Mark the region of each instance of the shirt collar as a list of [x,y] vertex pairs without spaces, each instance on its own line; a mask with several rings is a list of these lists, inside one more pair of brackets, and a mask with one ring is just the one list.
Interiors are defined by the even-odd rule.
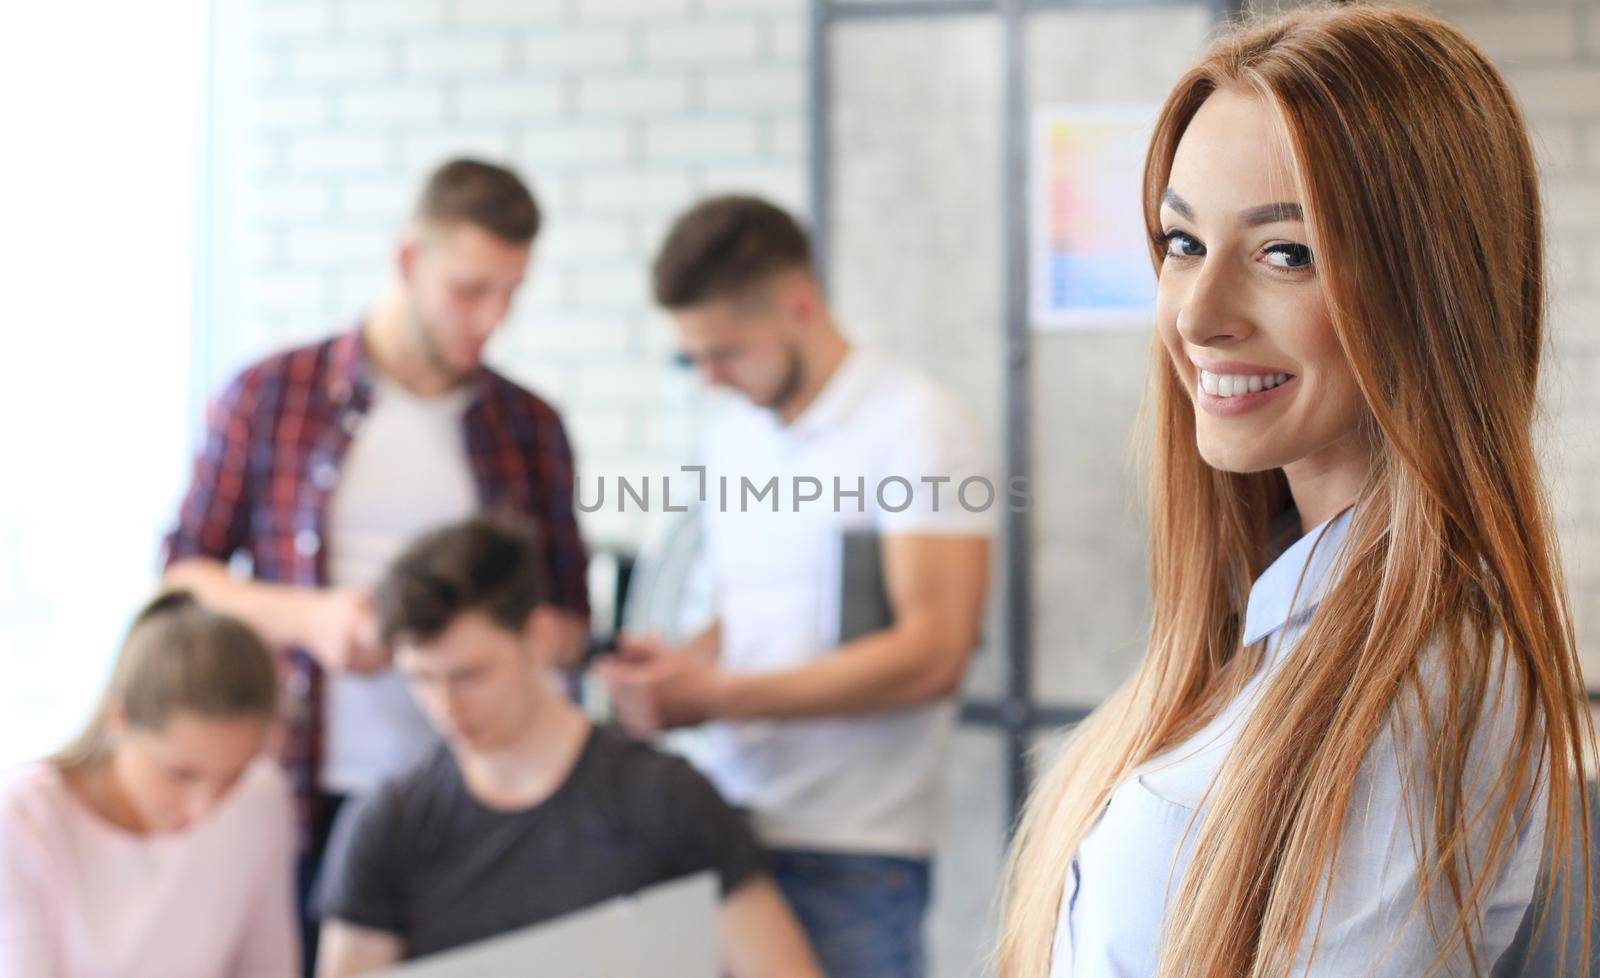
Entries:
[[1282,627],[1308,619],[1330,586],[1335,563],[1347,532],[1353,508],[1347,508],[1299,538],[1258,577],[1250,592],[1245,618],[1243,644],[1247,646],[1261,640]]
[[[364,336],[366,322],[362,320],[332,341],[327,381],[329,398],[336,404],[353,404],[364,411],[371,402],[377,371],[367,351]],[[487,399],[493,390],[493,375],[487,367],[480,364],[463,387],[470,391],[469,404]]]
[[345,404],[354,400],[364,403],[370,399],[373,377],[373,368],[366,352],[363,336],[364,322],[357,322],[351,329],[335,338],[332,343],[327,374],[328,395],[335,404]]

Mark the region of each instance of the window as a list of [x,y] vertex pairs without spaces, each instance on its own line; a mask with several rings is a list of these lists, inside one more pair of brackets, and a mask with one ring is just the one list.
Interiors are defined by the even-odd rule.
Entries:
[[92,706],[127,620],[155,584],[157,544],[184,482],[196,408],[189,368],[202,162],[207,12],[205,0],[175,0],[157,4],[25,4],[10,7],[0,39],[0,81],[7,133],[0,173],[6,227],[0,237],[0,365],[0,456],[5,470],[0,482],[0,765],[40,756],[70,737]]

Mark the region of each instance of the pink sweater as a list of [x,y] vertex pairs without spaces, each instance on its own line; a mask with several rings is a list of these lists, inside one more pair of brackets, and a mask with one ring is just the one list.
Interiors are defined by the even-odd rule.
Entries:
[[293,819],[287,786],[273,763],[258,760],[210,816],[181,832],[146,836],[130,833],[102,819],[70,792],[56,766],[39,761],[0,774],[0,978],[289,978],[298,972],[298,941],[293,904]]

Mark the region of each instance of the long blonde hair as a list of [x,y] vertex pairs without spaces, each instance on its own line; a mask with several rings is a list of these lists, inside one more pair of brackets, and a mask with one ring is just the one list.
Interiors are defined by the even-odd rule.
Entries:
[[136,615],[124,639],[107,686],[83,731],[48,760],[65,770],[90,768],[106,760],[113,748],[108,718],[119,710],[130,728],[160,731],[174,714],[184,709],[212,718],[256,717],[267,723],[275,716],[278,700],[278,679],[272,656],[257,634],[239,620],[203,609],[187,591],[171,591],[154,598]]
[[[1338,575],[1230,752],[1192,830],[1193,860],[1174,888],[1164,922],[1159,975],[1219,977],[1285,975],[1316,927],[1359,769],[1385,724],[1395,724],[1402,705],[1424,721],[1410,736],[1428,738],[1407,797],[1422,800],[1415,852],[1424,905],[1443,905],[1434,971],[1463,956],[1479,974],[1493,966],[1473,953],[1489,891],[1508,858],[1532,791],[1547,782],[1546,863],[1568,893],[1570,845],[1580,846],[1587,876],[1587,798],[1576,786],[1593,736],[1551,523],[1531,443],[1544,316],[1542,227],[1536,173],[1525,125],[1503,79],[1479,49],[1456,30],[1426,13],[1347,5],[1297,11],[1225,36],[1180,80],[1162,108],[1145,164],[1144,217],[1153,241],[1161,232],[1157,211],[1178,143],[1203,100],[1223,86],[1257,93],[1273,111],[1290,148],[1332,324],[1369,411],[1364,428],[1375,461],[1352,514]],[[1047,975],[1065,869],[1112,792],[1139,764],[1180,743],[1213,716],[1263,662],[1261,647],[1241,648],[1241,619],[1250,584],[1268,564],[1268,522],[1290,503],[1282,470],[1240,475],[1210,468],[1197,453],[1192,401],[1158,339],[1152,346],[1146,412],[1151,430],[1149,548],[1154,620],[1139,671],[1072,734],[1060,759],[1032,792],[1007,866],[998,957],[1002,978],[1042,978]],[[1493,784],[1505,803],[1480,811],[1463,799],[1468,749],[1500,684],[1517,691],[1507,751]]]

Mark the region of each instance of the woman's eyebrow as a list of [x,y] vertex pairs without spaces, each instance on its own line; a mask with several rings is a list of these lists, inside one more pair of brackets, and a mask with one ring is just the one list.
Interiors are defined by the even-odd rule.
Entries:
[[1195,219],[1194,212],[1191,206],[1180,196],[1169,187],[1163,191],[1160,201],[1160,205],[1169,206],[1181,216],[1190,221]]
[[1241,212],[1240,217],[1242,224],[1247,227],[1286,221],[1303,221],[1303,210],[1300,204],[1291,202],[1280,202],[1251,208]]
[[[1248,227],[1285,221],[1303,221],[1303,210],[1300,204],[1292,202],[1279,202],[1246,209],[1240,213],[1241,224]],[[1163,193],[1160,199],[1162,205],[1170,207],[1186,220],[1196,220],[1192,206],[1169,187]]]

